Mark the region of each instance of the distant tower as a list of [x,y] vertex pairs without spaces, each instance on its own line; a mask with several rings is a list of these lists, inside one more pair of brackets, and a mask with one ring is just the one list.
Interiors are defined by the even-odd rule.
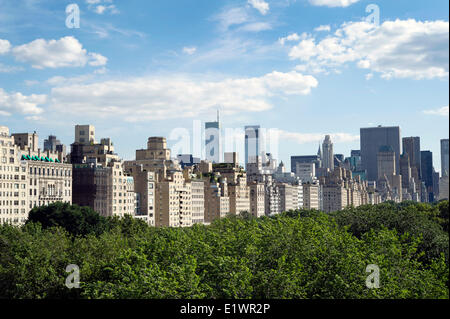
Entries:
[[380,146],[377,156],[377,166],[378,180],[382,180],[385,177],[389,177],[397,174],[397,170],[396,163],[395,158],[396,158],[394,149],[390,145]]
[[205,122],[205,154],[206,152],[205,158],[209,161],[215,163],[219,163],[220,161],[221,150],[220,149],[220,129],[219,114],[219,110],[217,110],[217,122]]
[[441,142],[441,175],[442,177],[446,177],[449,176],[449,139],[441,139],[440,144]]
[[245,126],[245,167],[246,167],[248,163],[256,163],[256,157],[259,156],[260,150],[260,126],[258,125],[254,125],[252,126]]
[[321,147],[320,143],[319,141],[319,146],[317,154],[318,158],[318,167],[320,167],[321,168],[323,163],[323,159]]
[[[381,146],[391,146],[395,153],[395,166],[399,168],[399,160],[401,147],[400,138],[400,127],[390,127],[376,126],[378,127],[362,128],[360,130],[360,142],[361,162],[362,170],[366,170],[367,174],[367,181],[376,181],[378,177],[377,155]],[[411,162],[411,153],[409,157]]]
[[[333,144],[331,141],[330,135],[326,135],[324,141],[322,145],[323,152],[322,161],[323,165],[322,163],[323,168],[326,168],[333,172],[334,168],[334,159]],[[319,150],[320,152],[320,147]]]
[[421,177],[421,164],[420,141],[420,137],[406,137],[402,138],[402,145],[403,153],[404,153],[408,154],[409,158],[409,162],[412,169],[413,168],[418,172],[416,173],[415,174],[417,179]]

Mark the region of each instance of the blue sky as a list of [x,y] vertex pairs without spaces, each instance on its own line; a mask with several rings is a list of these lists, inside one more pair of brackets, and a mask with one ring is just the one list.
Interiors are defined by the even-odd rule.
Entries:
[[[111,137],[119,154],[126,159],[134,158],[134,150],[145,147],[148,136],[170,136],[176,133],[191,133],[194,120],[212,121],[219,107],[223,128],[242,128],[246,125],[258,124],[265,128],[279,130],[278,157],[289,165],[289,155],[314,154],[325,134],[331,134],[336,153],[349,154],[351,149],[359,149],[359,128],[378,125],[400,125],[402,136],[420,136],[423,150],[433,150],[435,169],[440,170],[439,139],[448,137],[448,62],[449,58],[448,1],[283,0],[195,1],[82,0],[74,1],[0,0],[0,125],[7,125],[13,132],[38,131],[41,141],[50,134],[56,134],[67,146],[74,140],[74,124],[92,124],[96,126],[96,138]],[[80,28],[66,28],[66,5],[76,3],[80,10]],[[366,12],[366,6],[374,4],[379,8],[379,24],[365,19],[374,11]],[[169,145],[175,147],[180,139],[168,139]]]

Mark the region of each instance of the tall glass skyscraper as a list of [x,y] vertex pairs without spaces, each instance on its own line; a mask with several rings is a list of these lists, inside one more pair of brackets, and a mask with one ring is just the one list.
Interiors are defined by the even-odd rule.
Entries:
[[245,166],[246,168],[248,163],[256,163],[256,157],[259,156],[260,150],[260,126],[258,125],[254,125],[252,126],[245,126]]

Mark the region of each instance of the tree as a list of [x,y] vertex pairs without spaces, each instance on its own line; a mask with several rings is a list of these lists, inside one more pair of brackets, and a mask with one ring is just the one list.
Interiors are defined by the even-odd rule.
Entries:
[[105,230],[108,224],[107,219],[88,207],[81,207],[77,205],[71,205],[67,203],[57,202],[47,206],[35,207],[30,211],[28,219],[26,223],[40,223],[44,229],[51,227],[61,226],[71,234],[76,236],[80,235],[95,234],[99,235]]

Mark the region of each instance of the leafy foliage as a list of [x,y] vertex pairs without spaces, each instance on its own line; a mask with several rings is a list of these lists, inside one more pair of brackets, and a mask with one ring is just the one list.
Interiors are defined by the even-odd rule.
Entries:
[[[0,226],[0,298],[445,298],[449,298],[448,233],[448,201],[434,205],[411,203],[384,203],[379,205],[350,208],[331,214],[310,210],[291,211],[272,217],[255,218],[245,214],[220,219],[208,226],[198,225],[188,228],[153,228],[134,218],[102,218],[87,208],[58,204],[33,210],[28,223],[22,227]],[[71,263],[80,267],[80,289],[67,289],[64,284],[67,276],[65,269]],[[377,264],[380,270],[380,288],[370,289],[365,286],[368,264]]]

